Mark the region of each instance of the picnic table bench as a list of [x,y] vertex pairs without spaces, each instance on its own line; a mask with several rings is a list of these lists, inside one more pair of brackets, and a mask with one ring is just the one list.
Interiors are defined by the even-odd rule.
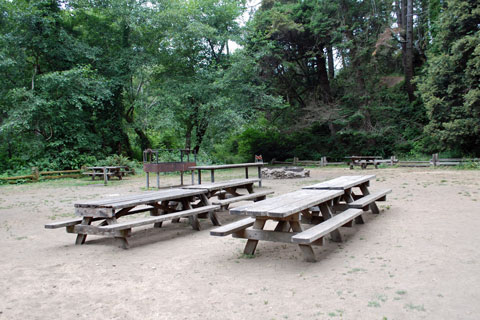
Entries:
[[262,181],[261,168],[265,164],[262,162],[256,162],[254,163],[247,163],[235,164],[219,165],[197,166],[193,166],[188,169],[192,169],[192,181],[194,181],[194,170],[198,170],[198,184],[201,184],[201,170],[211,170],[211,183],[215,182],[214,174],[215,170],[229,169],[236,168],[245,168],[245,178],[248,179],[249,177],[248,167],[258,167],[258,177],[259,181],[258,182],[260,188],[262,185]]
[[[343,176],[313,185],[303,187],[303,189],[330,190],[343,190],[344,194],[342,197],[347,207],[354,208],[359,208],[365,211],[371,210],[372,213],[378,214],[379,212],[378,206],[376,205],[375,201],[386,201],[386,195],[392,191],[391,189],[379,190],[372,194],[370,192],[368,188],[370,185],[370,180],[374,179],[376,175],[361,175],[359,176]],[[337,199],[334,207],[342,209],[345,207],[340,204]],[[362,217],[360,215],[356,220],[357,223],[363,223]],[[361,193],[355,193],[351,190],[354,188],[359,188]]]
[[[46,224],[44,228],[53,229],[65,227],[67,232],[77,234],[76,244],[80,245],[85,243],[87,235],[95,235],[112,236],[119,240],[124,249],[129,247],[127,239],[131,234],[131,228],[150,224],[159,229],[164,221],[178,222],[179,219],[188,217],[191,225],[196,230],[200,230],[198,218],[200,214],[207,214],[214,225],[220,225],[215,211],[219,209],[220,205],[211,205],[206,195],[207,190],[170,189],[166,190],[114,198],[82,202],[75,204],[75,212],[80,218]],[[140,213],[150,211],[150,217],[143,217],[119,223],[118,219],[124,216]],[[92,225],[93,222],[100,222],[96,225]]]
[[354,168],[354,166],[359,166],[363,169],[366,169],[368,165],[374,165],[377,170],[379,162],[376,161],[382,158],[378,156],[349,156],[351,157],[346,157],[344,158],[349,159],[348,164],[350,166],[350,170]]
[[[183,189],[194,190],[198,189],[207,191],[206,195],[209,198],[217,196],[218,200],[212,200],[212,204],[219,205],[225,210],[231,203],[248,200],[258,201],[265,199],[267,195],[275,193],[272,191],[266,191],[254,192],[253,184],[260,181],[260,179],[235,179],[233,180],[215,182],[206,184],[185,186]],[[239,189],[246,189],[249,194],[241,194],[236,191]]]
[[92,180],[95,180],[95,177],[100,176],[98,177],[103,177],[103,179],[106,186],[108,180],[112,177],[118,177],[120,181],[121,179],[122,181],[122,177],[130,173],[133,173],[133,170],[126,166],[96,166],[94,167],[87,167],[87,169],[91,171],[85,172],[82,173],[85,175],[91,176]]

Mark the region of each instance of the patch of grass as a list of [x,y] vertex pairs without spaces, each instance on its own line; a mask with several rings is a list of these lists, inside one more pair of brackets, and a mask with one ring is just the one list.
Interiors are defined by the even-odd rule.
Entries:
[[361,272],[365,272],[368,270],[361,268],[354,268],[349,271],[348,272],[349,274],[354,273]]
[[405,295],[406,293],[406,291],[404,290],[398,290],[397,289],[396,294],[401,295]]
[[373,307],[377,308],[381,306],[379,302],[375,301],[369,301],[368,303],[368,307]]
[[427,310],[425,309],[423,304],[421,305],[415,305],[411,303],[407,304],[405,304],[405,308],[407,309],[419,311],[423,311],[423,312]]
[[251,259],[255,258],[255,255],[251,254],[247,254],[243,253],[241,254],[236,258],[241,259]]

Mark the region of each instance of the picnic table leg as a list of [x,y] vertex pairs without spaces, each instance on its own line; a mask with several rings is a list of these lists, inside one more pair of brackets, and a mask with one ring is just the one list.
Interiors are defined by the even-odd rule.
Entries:
[[279,221],[277,225],[274,230],[274,231],[283,232],[288,232],[290,229],[290,225],[288,221]]
[[[189,217],[189,221],[193,229],[198,231],[200,230],[200,226],[199,221],[197,215],[192,215],[190,216]],[[192,209],[192,208],[188,199],[182,199],[181,201],[183,209],[185,210],[189,210]]]
[[160,189],[160,176],[159,172],[156,173],[157,183],[157,189]]
[[[158,216],[160,215],[159,208],[155,207],[150,211],[150,215],[153,216]],[[156,222],[158,223],[154,223],[154,228],[161,228],[162,224],[162,222]]]
[[202,170],[198,169],[198,184],[201,184],[201,171]]
[[[316,260],[314,252],[311,245],[307,245],[301,244],[299,246],[304,256],[305,261],[310,262],[316,262]],[[298,213],[294,219],[294,220],[289,221],[291,227],[293,232],[301,232],[304,230],[303,229],[298,219],[299,219],[298,215]]]
[[[129,244],[127,239],[126,237],[130,236],[131,232],[131,229],[127,229],[125,230],[121,230],[119,231],[120,235],[119,236],[115,236],[116,241],[118,242],[123,249],[127,249],[129,248]],[[113,218],[107,219],[106,220],[108,225],[110,225],[117,224],[117,220],[114,216]]]
[[214,175],[214,169],[212,169],[211,172],[211,182],[214,183],[215,182]]
[[[256,249],[258,242],[258,240],[253,240],[249,239],[246,244],[244,250],[244,254],[249,255],[253,255]],[[263,219],[256,218],[252,228],[258,230],[262,230],[265,225],[266,221],[267,220]]]
[[[353,202],[354,200],[351,193],[352,193],[351,187],[350,189],[346,189],[345,192],[344,197],[346,202],[349,203]],[[355,218],[355,222],[358,224],[364,224],[363,217],[360,215]]]
[[[78,234],[76,240],[75,244],[77,245],[81,245],[84,244],[87,236],[86,234]],[[93,218],[91,217],[83,217],[82,220],[81,225],[90,225],[92,221]]]
[[[221,224],[219,221],[215,211],[210,211],[208,214],[210,219],[215,226],[221,226]],[[203,205],[204,206],[209,206],[210,204],[210,203],[207,196],[205,194],[201,194],[200,196],[201,198],[201,202]]]
[[146,172],[146,188],[148,191],[149,187],[149,172]]
[[253,183],[248,185],[247,184],[246,188],[249,194],[255,193],[254,192],[253,187]]
[[[328,219],[332,218],[333,215],[331,210],[329,206],[325,203],[324,203],[320,205],[320,210],[324,219],[324,221],[328,220]],[[343,242],[341,234],[339,230],[337,229],[336,229],[331,232],[330,233],[330,234],[332,241],[337,242]]]
[[260,166],[256,167],[258,168],[258,178],[260,179],[259,183],[259,187],[262,187],[262,177],[261,168]]
[[248,167],[245,167],[245,176],[247,180],[249,178],[248,173]]
[[[369,209],[375,214],[379,214],[379,209],[375,202],[373,202],[369,205]],[[360,188],[362,192],[363,196],[369,195],[370,193],[368,189],[366,184],[362,184],[361,186],[360,184]]]

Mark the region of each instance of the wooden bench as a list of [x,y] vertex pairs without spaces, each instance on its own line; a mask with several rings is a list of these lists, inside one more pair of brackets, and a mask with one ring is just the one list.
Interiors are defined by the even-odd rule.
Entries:
[[159,216],[155,216],[123,222],[115,224],[100,227],[99,229],[108,232],[112,232],[129,229],[145,225],[159,223],[159,222],[197,215],[202,213],[214,211],[220,208],[218,205],[211,205],[197,208],[168,214],[164,214]]
[[273,191],[264,191],[260,192],[257,192],[244,195],[236,197],[233,197],[225,199],[221,199],[212,201],[212,204],[220,205],[222,209],[226,209],[232,203],[248,200],[254,200],[254,202],[262,200],[265,200],[267,195],[272,194],[275,192]]
[[231,234],[249,227],[253,225],[255,221],[255,219],[249,217],[229,224],[215,229],[210,232],[210,235],[215,236],[225,236]]
[[378,214],[379,212],[378,207],[375,205],[375,201],[386,201],[386,196],[387,194],[392,192],[391,188],[385,190],[379,191],[372,194],[369,194],[358,199],[348,204],[349,208],[357,208],[362,209],[365,211],[369,209],[373,212],[372,213]]
[[339,228],[345,224],[351,221],[364,212],[360,209],[348,209],[342,212],[327,220],[307,230],[292,236],[292,242],[299,244],[311,244],[321,238],[333,231]]
[[[68,220],[64,220],[62,221],[45,224],[45,228],[48,229],[55,229],[64,227],[73,226],[81,223],[83,218],[81,217],[79,218],[75,218]],[[147,206],[149,207],[132,210],[131,211],[127,213],[129,215],[153,210],[155,208],[151,206]],[[94,221],[102,220],[105,218],[98,217],[92,219],[92,223]]]

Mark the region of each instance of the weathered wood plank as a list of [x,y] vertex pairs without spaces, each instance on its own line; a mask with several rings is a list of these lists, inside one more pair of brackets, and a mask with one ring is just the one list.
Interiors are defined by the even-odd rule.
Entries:
[[235,179],[226,181],[222,181],[211,183],[206,183],[199,185],[191,185],[182,187],[182,189],[191,190],[196,190],[198,189],[203,190],[207,190],[210,192],[223,190],[227,188],[236,187],[246,188],[248,186],[260,181],[260,179],[254,178],[249,179]]
[[330,200],[343,194],[343,190],[300,190],[293,192],[278,196],[247,205],[238,207],[230,210],[230,214],[256,216],[281,217],[286,217],[294,213],[297,213],[309,208]]
[[253,225],[255,221],[255,219],[249,217],[226,225],[215,229],[210,231],[210,235],[215,236],[225,236],[234,233],[238,231],[249,227]]
[[175,189],[166,190],[153,192],[147,192],[143,194],[139,194],[130,196],[125,196],[108,199],[97,200],[93,201],[88,201],[74,204],[76,208],[97,208],[102,207],[107,208],[120,209],[126,207],[135,206],[145,204],[150,204],[166,200],[176,200],[202,194],[208,191],[199,189],[195,190]]
[[103,230],[119,230],[137,227],[141,226],[169,220],[179,218],[197,215],[201,213],[206,212],[217,210],[220,208],[218,205],[212,205],[208,206],[192,209],[158,216],[147,217],[147,218],[128,221],[111,225],[100,227],[99,228]]
[[367,195],[348,204],[350,208],[363,208],[380,199],[386,196],[386,194],[390,193],[393,191],[390,189],[385,189],[387,190],[378,191],[372,194]]
[[79,216],[98,217],[109,218],[114,217],[115,213],[115,210],[111,208],[86,208],[76,207],[75,210],[75,214]]
[[349,209],[313,227],[294,236],[291,240],[295,243],[304,244],[309,244],[318,239],[324,236],[334,230],[340,227],[347,222],[362,214],[363,211],[360,209]]
[[222,200],[214,200],[213,199],[212,204],[216,204],[221,206],[225,206],[230,204],[233,203],[242,201],[255,199],[267,196],[274,193],[274,191],[260,191],[262,192],[258,192],[245,195],[242,196],[234,197]]
[[237,164],[217,165],[199,166],[195,166],[189,167],[189,170],[206,170],[229,169],[233,168],[254,167],[260,167],[264,166],[265,163],[259,162],[255,163],[245,163]]
[[370,181],[375,178],[375,175],[363,175],[361,176],[343,176],[316,184],[304,187],[301,189],[338,189],[343,190],[351,188]]

